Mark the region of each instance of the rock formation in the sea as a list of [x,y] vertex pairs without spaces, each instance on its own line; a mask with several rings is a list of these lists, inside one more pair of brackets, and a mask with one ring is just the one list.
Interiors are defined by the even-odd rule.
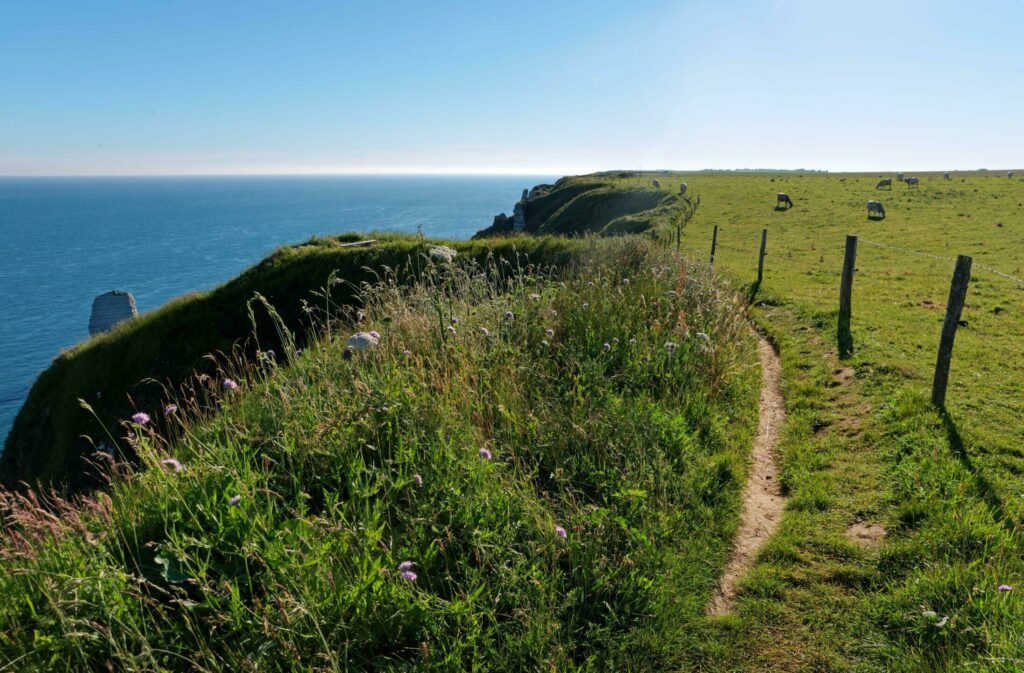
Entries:
[[515,204],[514,209],[514,222],[513,231],[518,233],[524,231],[526,223],[525,205],[526,201],[523,199]]
[[94,300],[88,327],[91,335],[107,332],[120,322],[136,317],[138,313],[135,300],[131,293],[117,290],[98,295]]

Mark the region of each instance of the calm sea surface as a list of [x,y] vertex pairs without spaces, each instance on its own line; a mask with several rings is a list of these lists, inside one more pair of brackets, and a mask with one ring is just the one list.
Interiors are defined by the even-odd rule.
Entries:
[[314,235],[381,230],[414,232],[419,225],[427,236],[463,239],[489,224],[497,212],[509,212],[523,189],[553,179],[549,176],[455,177],[365,177],[99,178],[0,178],[0,440],[4,439],[35,378],[61,350],[85,339],[92,300],[96,295],[116,288],[132,292],[142,313],[186,292],[210,288],[231,278],[283,244],[301,242]]

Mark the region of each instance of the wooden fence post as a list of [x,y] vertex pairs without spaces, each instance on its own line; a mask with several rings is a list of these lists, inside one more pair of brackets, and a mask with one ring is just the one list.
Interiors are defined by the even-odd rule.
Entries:
[[758,275],[757,284],[760,285],[763,279],[764,258],[766,254],[766,243],[768,232],[766,228],[762,230],[761,244],[760,247],[758,267]]
[[714,225],[712,242],[711,247],[710,260],[710,264],[713,268],[715,261],[716,249],[717,243],[718,225]]
[[839,313],[837,330],[839,351],[840,357],[847,357],[853,352],[853,342],[851,329],[852,309],[852,288],[857,248],[857,236],[847,235],[841,279],[839,302]]
[[948,381],[950,363],[957,329],[960,319],[969,283],[972,260],[970,256],[958,255],[949,293],[946,314],[942,330],[933,382],[932,403],[939,407],[944,407],[945,398]]

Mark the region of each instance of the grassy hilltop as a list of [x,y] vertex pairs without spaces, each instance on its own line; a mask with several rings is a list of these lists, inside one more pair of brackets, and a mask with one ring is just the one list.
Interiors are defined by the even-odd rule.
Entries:
[[[345,237],[287,248],[211,294],[187,298],[74,350],[41,378],[16,428],[25,448],[71,438],[91,421],[75,400],[102,382],[100,418],[126,441],[117,460],[103,463],[104,489],[75,502],[37,494],[0,493],[0,670],[210,670],[923,671],[1024,669],[1024,439],[1021,341],[1024,325],[1024,181],[993,172],[922,174],[919,189],[874,190],[882,175],[756,172],[602,173],[538,187],[526,205],[527,236],[513,236],[507,217],[457,249],[454,263],[418,237],[389,238],[367,249],[342,247]],[[704,611],[730,554],[757,416],[759,370],[750,321],[766,332],[781,354],[786,418],[776,456],[786,505],[780,526],[741,581],[733,613],[714,619]],[[927,398],[955,255],[973,254],[975,264],[956,344],[946,409],[934,408]],[[839,275],[846,234],[861,237],[853,291],[852,352],[838,352]],[[172,392],[139,381],[146,376],[183,381],[207,351],[226,350],[203,371],[211,378],[177,393],[178,411],[159,413]],[[71,475],[86,450],[78,445],[51,464],[28,450],[13,455],[41,475]],[[381,333],[377,348],[352,352],[345,340],[355,329]],[[257,290],[271,301],[279,322],[257,302],[255,333],[245,304]],[[769,229],[764,282],[754,284],[762,228]],[[119,425],[135,410],[157,411],[146,426]],[[314,292],[338,269],[330,306]],[[868,199],[885,202],[886,220],[867,220]],[[183,333],[206,335],[168,361]],[[683,215],[690,216],[677,258],[673,236]],[[720,226],[714,269],[707,263],[713,225]],[[796,207],[774,211],[776,191],[789,193]],[[695,209],[678,196],[681,180],[688,183]]]

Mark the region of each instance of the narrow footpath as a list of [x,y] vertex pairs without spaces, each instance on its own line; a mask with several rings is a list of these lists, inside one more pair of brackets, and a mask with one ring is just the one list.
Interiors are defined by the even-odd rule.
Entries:
[[731,611],[738,581],[750,568],[759,549],[778,527],[782,517],[785,501],[782,495],[775,455],[781,430],[785,420],[785,408],[780,386],[782,364],[772,344],[763,336],[758,334],[762,376],[758,427],[752,451],[753,462],[743,492],[741,520],[730,560],[722,576],[716,593],[708,607],[708,615],[713,616],[724,615]]

